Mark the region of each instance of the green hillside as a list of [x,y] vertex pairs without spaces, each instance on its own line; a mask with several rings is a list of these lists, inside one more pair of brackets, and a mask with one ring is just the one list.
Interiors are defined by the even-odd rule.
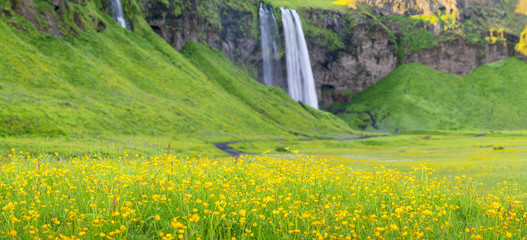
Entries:
[[[45,138],[78,139],[117,139],[118,144],[131,141],[119,136],[147,136],[155,138],[200,139],[207,141],[226,141],[249,138],[271,138],[305,136],[327,136],[348,134],[350,130],[341,120],[329,114],[310,109],[306,111],[301,105],[293,101],[280,89],[259,84],[232,64],[226,57],[208,47],[191,43],[181,55],[160,38],[140,19],[136,21],[136,33],[123,29],[109,16],[98,11],[94,3],[88,1],[83,8],[68,2],[72,8],[77,7],[85,29],[73,29],[77,36],[66,36],[62,39],[41,33],[24,19],[13,12],[1,16],[0,27],[0,103],[0,136],[4,137],[0,144],[0,152],[18,146],[39,145],[39,139]],[[95,25],[89,23],[101,21],[106,25],[106,29],[100,32]],[[19,139],[37,139],[28,143]]]
[[348,105],[334,105],[329,108],[335,112],[352,126],[360,129],[401,130],[413,129],[476,130],[483,129],[510,130],[525,129],[527,125],[527,80],[527,63],[516,59],[512,58],[507,60],[483,66],[467,76],[461,77],[446,73],[442,73],[418,64],[411,64],[399,66],[394,72],[366,91],[352,96],[352,102]]

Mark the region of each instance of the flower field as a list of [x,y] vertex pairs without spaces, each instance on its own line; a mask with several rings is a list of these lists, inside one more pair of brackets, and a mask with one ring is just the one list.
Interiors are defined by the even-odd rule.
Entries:
[[380,167],[374,171],[356,170],[348,166],[331,164],[331,160],[299,155],[281,160],[271,156],[244,156],[237,158],[180,157],[168,155],[153,157],[127,156],[111,159],[102,159],[96,156],[64,159],[54,155],[33,157],[28,153],[12,154],[4,157],[0,167],[0,238],[5,239],[222,239],[462,239],[524,239],[527,234],[527,214],[525,202],[512,196],[524,196],[514,184],[504,183],[492,193],[477,191],[480,184],[464,176],[435,178],[434,170],[422,165],[406,172]]

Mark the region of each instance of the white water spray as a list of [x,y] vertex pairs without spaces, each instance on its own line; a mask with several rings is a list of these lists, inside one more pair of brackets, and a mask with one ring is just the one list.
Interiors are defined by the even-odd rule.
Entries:
[[124,16],[124,14],[120,0],[111,0],[112,16],[123,28],[127,28],[127,25]]
[[279,67],[273,67],[278,60],[278,47],[279,43],[278,32],[278,28],[275,16],[271,6],[267,6],[261,1],[259,11],[260,22],[261,38],[262,51],[263,65],[263,80],[264,84],[271,86],[276,86],[277,79],[274,79],[276,75],[275,71],[282,71],[277,68]]
[[295,10],[284,8],[280,8],[281,10],[286,46],[287,78],[289,95],[296,101],[299,101],[318,109],[318,99],[307,46],[304,35],[300,18]]

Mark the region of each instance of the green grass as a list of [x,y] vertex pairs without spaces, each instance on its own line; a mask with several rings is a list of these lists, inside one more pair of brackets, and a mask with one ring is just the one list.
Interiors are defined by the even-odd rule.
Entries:
[[[350,141],[315,140],[311,141],[276,140],[270,141],[253,141],[243,142],[231,145],[234,149],[249,153],[260,154],[269,150],[271,155],[286,158],[294,156],[290,151],[296,151],[300,154],[329,158],[332,164],[340,164],[367,171],[374,171],[383,166],[389,169],[397,169],[403,171],[409,171],[414,167],[422,165],[435,169],[437,178],[445,177],[450,178],[464,175],[482,183],[481,190],[491,192],[503,185],[503,183],[516,184],[523,192],[527,192],[527,151],[527,136],[525,132],[513,132],[489,133],[482,137],[475,137],[479,132],[457,132],[435,132],[383,137]],[[281,150],[285,148],[289,148],[288,153]]]
[[[410,64],[399,66],[395,71],[365,92],[354,95],[351,103],[347,105],[335,105],[329,108],[332,112],[340,112],[339,116],[356,128],[367,129],[377,128],[382,131],[405,130],[413,129],[474,130],[481,129],[514,130],[525,129],[527,122],[527,99],[525,93],[527,84],[524,80],[527,76],[527,63],[513,58],[507,60],[483,66],[467,76],[461,77],[446,73],[442,73],[418,64]],[[377,121],[373,125],[372,117]]]
[[[327,113],[315,110],[306,111],[302,106],[289,98],[281,89],[265,86],[252,79],[220,53],[208,47],[192,44],[185,48],[184,54],[180,54],[156,35],[142,19],[136,18],[135,33],[121,28],[113,19],[97,10],[91,1],[86,6],[82,7],[73,3],[71,8],[78,12],[83,20],[85,31],[75,30],[79,36],[75,37],[67,36],[61,39],[40,33],[29,23],[15,14],[12,18],[4,14],[0,23],[0,44],[4,47],[0,54],[0,101],[0,152],[15,148],[29,151],[33,148],[42,149],[46,152],[62,150],[55,144],[56,138],[86,143],[88,149],[98,149],[90,139],[114,140],[123,143],[121,149],[127,146],[122,139],[136,138],[141,139],[151,138],[165,143],[182,142],[174,139],[193,139],[203,145],[211,142],[261,138],[287,138],[344,135],[352,132],[344,122]],[[107,27],[105,31],[96,32],[96,19],[104,22]],[[138,147],[144,152],[153,153],[157,148]],[[111,151],[99,148],[99,151],[116,153],[117,148]],[[34,139],[27,148],[27,139]],[[83,149],[72,147],[70,152]],[[23,32],[12,26],[23,27]]]
[[107,158],[114,158],[117,156],[121,156],[125,153],[136,155],[149,156],[167,154],[177,154],[180,156],[199,156],[206,152],[208,156],[214,157],[217,156],[227,156],[226,153],[218,149],[212,144],[218,140],[210,139],[200,139],[183,135],[163,136],[151,136],[120,135],[116,136],[82,136],[32,137],[28,136],[4,137],[0,138],[0,156],[6,156],[13,148],[18,153],[22,152],[36,155],[45,154],[52,155],[55,153],[61,153],[60,158],[67,158],[73,156],[82,156],[89,155]]

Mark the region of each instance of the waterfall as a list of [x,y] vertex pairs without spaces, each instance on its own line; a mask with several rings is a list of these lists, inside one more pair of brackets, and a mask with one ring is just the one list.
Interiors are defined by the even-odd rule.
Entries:
[[280,8],[281,10],[286,46],[286,56],[287,74],[288,90],[289,94],[295,101],[299,101],[318,109],[318,99],[312,70],[307,46],[304,35],[300,18],[295,10]]
[[279,37],[278,28],[275,16],[272,7],[268,6],[261,1],[259,11],[260,24],[261,36],[262,56],[263,62],[263,80],[264,84],[271,86],[277,86],[281,73],[281,69],[279,65],[279,53],[278,55]]
[[121,0],[111,0],[112,16],[123,28],[127,28],[127,25],[125,20],[121,2],[119,1]]

